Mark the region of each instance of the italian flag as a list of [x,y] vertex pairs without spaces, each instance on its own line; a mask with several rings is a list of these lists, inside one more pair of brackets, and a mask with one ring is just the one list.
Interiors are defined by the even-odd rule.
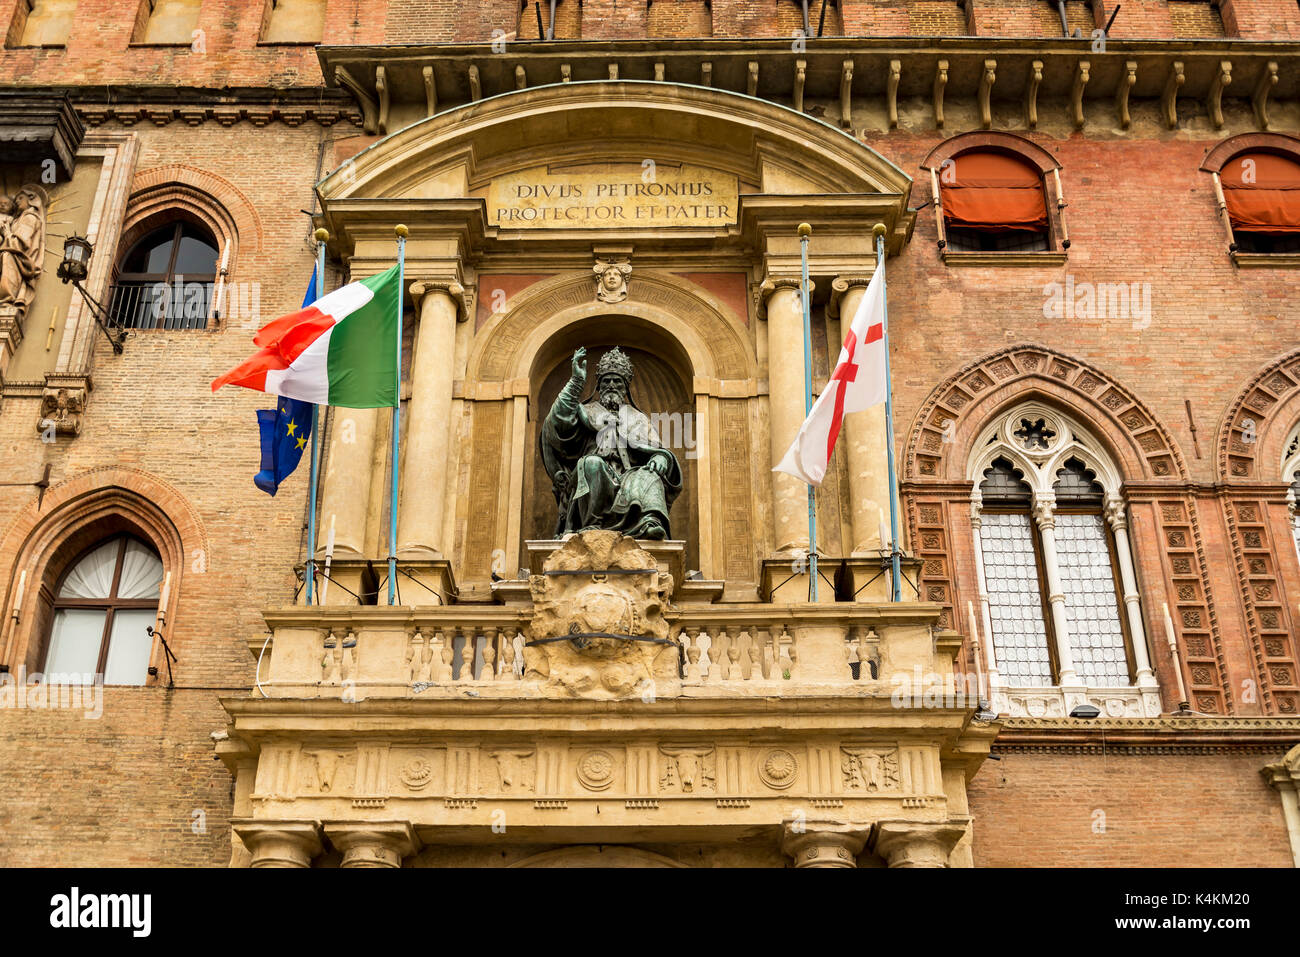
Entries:
[[400,267],[396,265],[382,273],[341,287],[301,310],[268,323],[253,338],[260,351],[211,383],[213,391],[229,384],[312,403],[353,408],[391,407],[397,405],[397,349]]

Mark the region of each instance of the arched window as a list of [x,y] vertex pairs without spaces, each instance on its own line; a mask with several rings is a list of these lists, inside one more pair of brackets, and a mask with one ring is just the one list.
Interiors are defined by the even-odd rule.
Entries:
[[[1003,416],[987,429],[972,458],[972,512],[980,592],[992,677],[1008,696],[1011,714],[1017,714],[1015,701],[1053,704],[1046,696],[1017,697],[1015,691],[1060,687],[1055,712],[1049,707],[1042,714],[1067,714],[1079,695],[1119,702],[1120,714],[1159,714],[1159,701],[1147,651],[1118,475],[1096,441],[1067,417],[1036,403],[1028,403]],[[1106,698],[1111,689],[1135,689],[1127,698]]]
[[1292,430],[1284,447],[1282,471],[1282,480],[1290,484],[1288,499],[1291,512],[1293,538],[1297,548],[1298,555],[1300,555],[1300,511],[1297,506],[1300,501],[1300,425],[1296,425]]
[[1065,219],[1060,165],[1052,154],[1029,139],[1014,134],[992,130],[960,134],[938,144],[920,165],[930,173],[939,249],[948,264],[990,265],[999,263],[1042,262],[1063,258],[1070,245]]
[[103,674],[105,684],[140,685],[145,683],[153,641],[145,629],[154,624],[160,598],[159,587],[163,578],[163,564],[156,550],[133,536],[122,534],[97,543],[75,560],[63,574],[55,589],[52,617],[43,670],[49,682],[69,684],[94,682],[95,674]]
[[186,220],[179,220],[149,232],[133,243],[119,260],[110,298],[110,312],[116,322],[128,329],[201,329],[206,328],[211,309],[219,253],[216,240],[205,228]]
[[1023,251],[1046,251],[1051,248],[1048,209],[1041,173],[1036,167],[1017,155],[986,149],[966,151],[946,160],[939,173],[947,247],[954,252]]
[[1291,157],[1261,150],[1249,150],[1238,154],[1225,163],[1219,173],[1225,203],[1237,249],[1246,253],[1300,253],[1300,163]]

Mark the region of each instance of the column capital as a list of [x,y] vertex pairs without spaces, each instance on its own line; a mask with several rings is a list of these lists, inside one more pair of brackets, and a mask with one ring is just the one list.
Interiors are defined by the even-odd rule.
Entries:
[[785,820],[782,824],[782,851],[793,859],[796,868],[853,868],[857,866],[856,859],[865,844],[870,832],[870,824],[810,820],[806,821]]
[[286,867],[309,868],[313,858],[321,852],[320,825],[316,822],[295,822],[252,820],[232,821],[233,830],[248,849],[251,856],[250,867]]
[[[791,289],[798,293],[802,282],[798,276],[776,275],[768,275],[756,288],[755,296],[758,307],[757,311],[760,319],[766,319],[768,299],[781,289]],[[817,286],[811,278],[808,283],[810,296]]]
[[1055,514],[1056,500],[1054,492],[1043,492],[1035,491],[1033,497],[1033,516],[1040,529],[1049,530],[1055,528]]
[[864,290],[870,284],[871,274],[847,273],[836,276],[831,282],[831,293],[827,308],[828,315],[832,318],[839,318],[842,300],[852,288],[860,288]]
[[325,823],[324,831],[331,844],[343,854],[341,867],[400,868],[402,859],[423,847],[410,822],[394,822],[347,822]]
[[423,310],[425,298],[433,294],[442,294],[453,301],[456,307],[457,322],[467,321],[473,304],[473,289],[467,289],[459,280],[448,278],[432,278],[430,279],[416,279],[409,284],[408,291],[416,307],[417,315]]
[[927,823],[908,821],[886,821],[878,823],[873,843],[873,851],[887,862],[889,867],[912,868],[947,868],[949,855],[967,829],[960,824],[946,823]]
[[1112,530],[1116,532],[1127,529],[1127,521],[1126,506],[1121,496],[1114,492],[1108,492],[1105,498],[1103,508],[1105,517]]

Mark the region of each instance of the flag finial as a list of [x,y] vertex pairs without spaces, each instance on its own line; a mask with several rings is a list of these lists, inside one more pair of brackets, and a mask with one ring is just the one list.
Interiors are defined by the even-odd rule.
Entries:
[[876,223],[873,227],[873,237],[884,237],[887,233],[887,227],[882,223]]
[[812,232],[812,228],[810,224],[806,223],[801,223],[797,228],[797,233],[802,239],[810,236]]
[[317,228],[314,232],[314,239],[318,242],[328,242],[330,237],[328,231],[323,228]]
[[407,226],[403,224],[399,224],[395,226],[395,233],[399,238],[404,239],[409,235],[409,230]]

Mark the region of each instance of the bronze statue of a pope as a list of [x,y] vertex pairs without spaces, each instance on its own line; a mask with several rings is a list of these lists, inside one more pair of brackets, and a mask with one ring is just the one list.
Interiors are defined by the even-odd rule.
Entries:
[[571,376],[546,415],[540,436],[541,452],[546,470],[552,481],[558,508],[555,536],[592,529],[614,530],[636,539],[664,540],[670,537],[669,508],[682,487],[681,467],[672,452],[663,447],[648,417],[631,402],[629,387],[634,372],[630,359],[617,347],[603,354],[598,367],[595,393],[585,402],[581,399],[587,377],[586,349],[578,348],[573,355]]

